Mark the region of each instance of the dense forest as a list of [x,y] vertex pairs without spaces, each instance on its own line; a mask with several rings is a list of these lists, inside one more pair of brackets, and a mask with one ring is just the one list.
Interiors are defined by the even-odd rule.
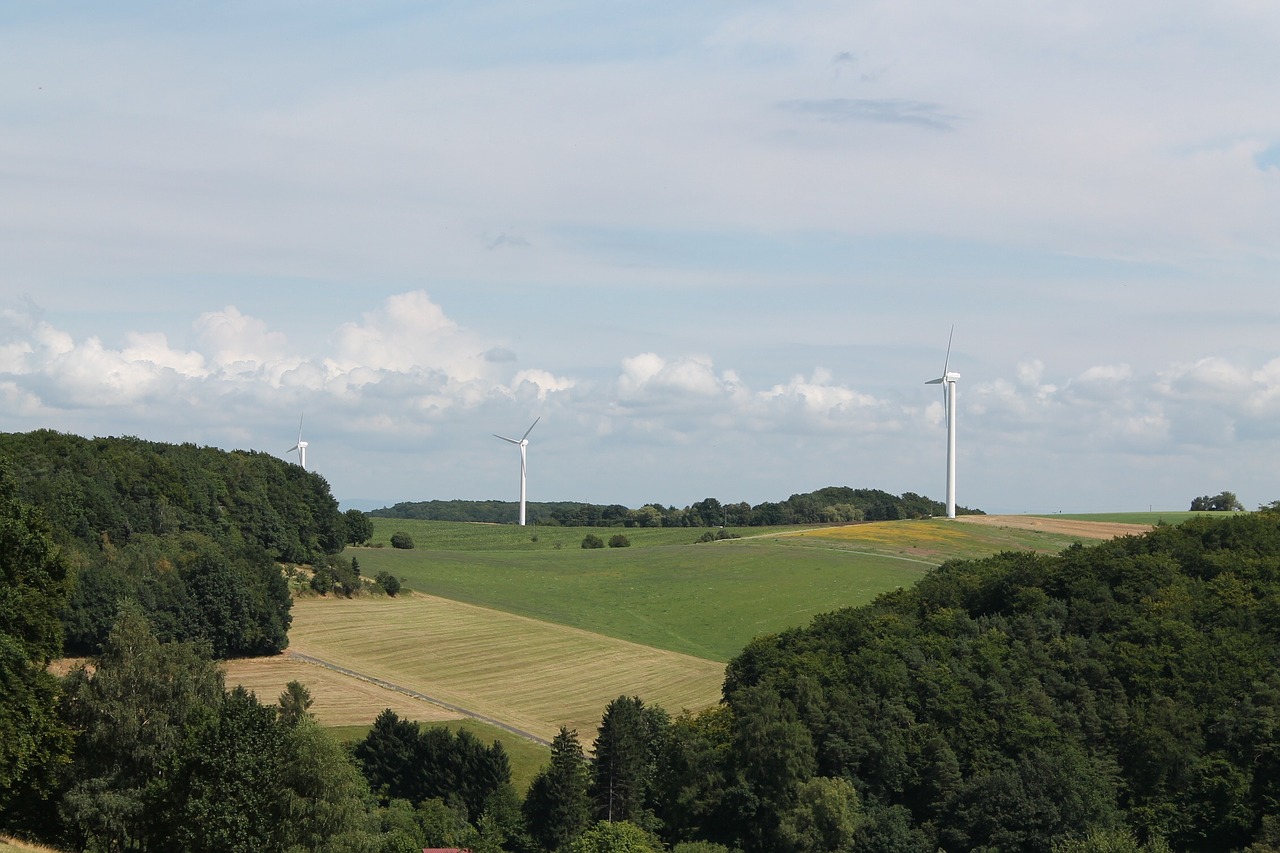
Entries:
[[68,566],[68,596],[62,614],[65,650],[74,654],[95,653],[105,639],[123,600],[139,603],[161,640],[203,640],[217,657],[270,654],[285,648],[292,600],[279,563],[317,562],[340,551],[353,536],[369,536],[367,520],[342,514],[323,477],[267,454],[143,441],[135,438],[85,438],[45,430],[23,434],[0,434],[0,461],[8,470],[15,499],[39,509]]
[[[652,503],[633,509],[620,505],[603,505],[575,502],[530,502],[525,506],[529,523],[541,525],[621,527],[694,527],[753,526],[874,521],[929,517],[946,513],[944,504],[910,492],[898,496],[879,490],[831,486],[808,493],[796,494],[782,502],[766,502],[753,506],[744,502],[723,504],[717,498],[707,498],[683,508]],[[492,501],[434,501],[404,502],[368,513],[377,517],[497,523],[509,523],[517,517],[519,507],[515,502]],[[957,507],[958,514],[979,514],[980,510]]]

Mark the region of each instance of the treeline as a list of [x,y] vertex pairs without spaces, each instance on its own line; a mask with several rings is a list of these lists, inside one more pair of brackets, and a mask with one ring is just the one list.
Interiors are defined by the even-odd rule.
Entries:
[[[575,502],[530,502],[525,507],[530,523],[543,525],[605,527],[694,527],[787,525],[891,520],[928,517],[945,514],[945,506],[940,502],[909,492],[897,496],[880,490],[832,486],[808,493],[794,495],[782,502],[765,502],[752,507],[746,502],[723,504],[716,498],[708,498],[682,508],[651,503],[635,509],[619,505],[603,505]],[[412,519],[508,523],[517,517],[518,505],[513,502],[489,501],[428,501],[398,503],[391,507],[370,511],[371,516]],[[981,510],[957,507],[958,514],[976,514]]]
[[267,454],[144,441],[136,438],[86,438],[45,430],[22,434],[0,434],[0,466],[6,467],[15,499],[39,509],[52,537],[64,550],[69,571],[67,597],[61,615],[66,652],[87,655],[98,651],[123,601],[138,602],[161,640],[203,641],[218,658],[276,653],[286,646],[291,597],[278,563],[316,563],[326,561],[349,541],[368,540],[372,524],[360,512],[341,513],[322,476]]
[[303,563],[341,550],[346,540],[345,520],[323,477],[277,457],[254,451],[228,451],[191,444],[166,444],[129,437],[88,438],[46,430],[0,434],[0,461],[7,462],[20,499],[41,509],[59,541],[94,548],[105,540],[119,547],[139,536],[193,532],[257,549],[282,562]]

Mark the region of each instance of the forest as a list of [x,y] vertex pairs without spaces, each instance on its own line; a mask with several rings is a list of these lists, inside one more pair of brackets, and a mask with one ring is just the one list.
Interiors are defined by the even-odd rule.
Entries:
[[[530,523],[541,525],[608,527],[687,527],[762,526],[877,521],[927,517],[946,514],[943,503],[909,492],[898,496],[874,489],[831,486],[803,494],[795,494],[782,502],[765,502],[752,506],[745,502],[721,503],[717,498],[707,498],[682,508],[652,503],[633,509],[620,505],[604,505],[576,502],[529,502],[525,509]],[[517,505],[513,501],[434,501],[404,502],[369,512],[370,516],[445,521],[509,522],[517,516]],[[981,514],[980,510],[957,507],[957,514]]]
[[267,454],[143,441],[135,438],[85,438],[45,430],[22,434],[0,434],[0,460],[6,462],[16,498],[39,509],[73,574],[62,616],[64,648],[70,655],[97,652],[125,599],[141,606],[161,640],[203,641],[217,658],[273,654],[286,647],[292,599],[280,563],[319,563],[372,533],[363,513],[341,513],[323,477]]

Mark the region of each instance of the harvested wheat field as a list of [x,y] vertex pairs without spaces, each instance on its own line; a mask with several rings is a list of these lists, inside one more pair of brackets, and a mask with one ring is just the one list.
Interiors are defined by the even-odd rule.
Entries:
[[462,714],[366,681],[293,658],[286,654],[265,658],[242,659],[227,661],[225,665],[227,689],[240,685],[255,693],[263,704],[274,704],[290,681],[297,681],[308,687],[314,703],[310,710],[320,724],[327,726],[367,725],[384,709],[389,708],[403,719],[436,722],[461,718]]
[[[551,739],[562,724],[585,733],[593,732],[607,703],[621,695],[636,695],[675,714],[684,709],[699,710],[719,701],[724,669],[723,664],[498,611],[419,594],[394,598],[304,599],[295,603],[289,653],[306,656],[425,695],[444,704],[481,713],[488,719],[544,739]],[[363,722],[369,721],[388,704],[381,694],[375,694]],[[308,685],[317,696],[323,688]]]
[[1153,529],[1152,525],[1082,520],[1064,518],[1060,519],[1019,515],[959,515],[953,520],[965,523],[1043,532],[1090,539],[1105,540],[1127,535],[1138,535]]

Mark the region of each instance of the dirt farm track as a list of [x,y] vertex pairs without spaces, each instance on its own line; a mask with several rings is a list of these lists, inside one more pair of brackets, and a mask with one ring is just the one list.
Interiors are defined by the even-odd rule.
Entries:
[[1152,525],[1078,520],[1064,518],[1060,519],[1019,515],[958,515],[955,520],[960,522],[983,525],[1040,531],[1090,539],[1105,540],[1121,536],[1142,534],[1152,529]]

